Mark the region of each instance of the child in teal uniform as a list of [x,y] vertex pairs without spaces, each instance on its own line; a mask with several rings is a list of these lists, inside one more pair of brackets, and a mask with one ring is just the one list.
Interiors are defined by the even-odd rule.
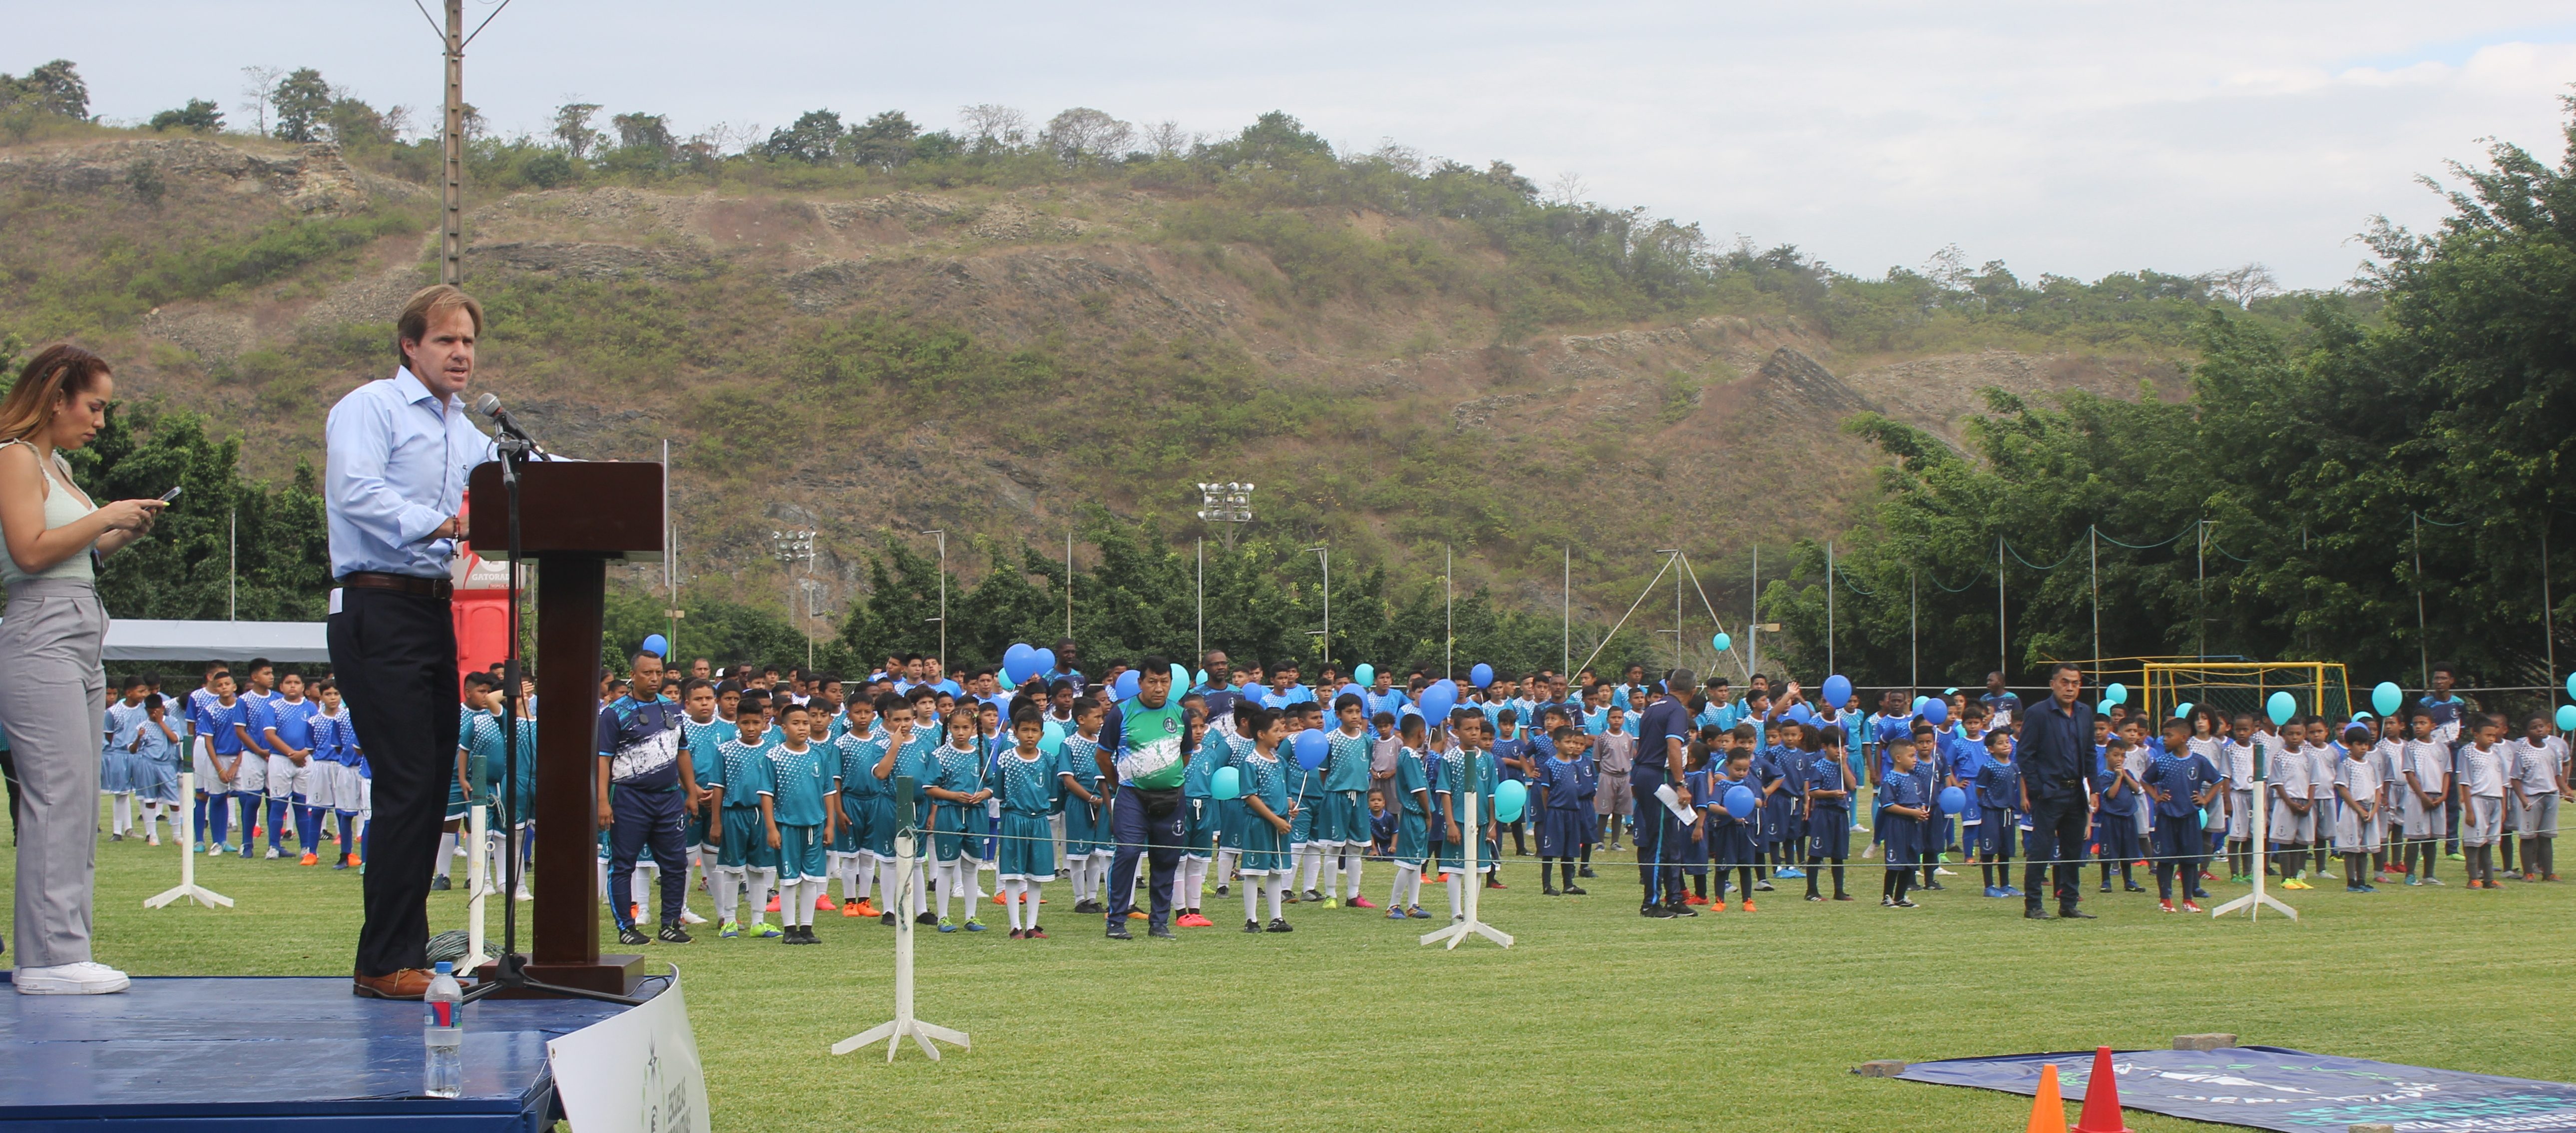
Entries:
[[854,891],[845,892],[844,917],[879,917],[883,914],[871,903],[870,890],[875,883],[882,882],[891,901],[894,864],[892,787],[874,773],[886,753],[887,735],[876,723],[879,704],[862,696],[851,699],[842,721],[845,730],[834,742],[840,754],[841,801],[845,832],[838,842],[849,846]]
[[1201,910],[1205,880],[1214,850],[1220,818],[1211,787],[1214,771],[1227,763],[1232,749],[1223,736],[1209,730],[1204,698],[1195,695],[1182,701],[1189,709],[1183,791],[1188,810],[1184,853],[1175,883],[1176,927],[1214,927]]
[[1098,701],[1085,697],[1073,704],[1074,734],[1066,737],[1059,750],[1058,775],[1065,798],[1065,865],[1076,899],[1074,913],[1103,913],[1099,897],[1109,861],[1114,855],[1114,835],[1110,829],[1097,753],[1106,710]]
[[995,761],[1002,811],[996,860],[998,882],[1013,939],[1044,939],[1046,935],[1038,924],[1038,886],[1053,879],[1055,870],[1053,831],[1049,820],[1062,788],[1053,759],[1039,750],[1046,730],[1041,712],[1033,705],[1023,705],[1013,714],[1012,735],[1015,747]]
[[984,783],[984,765],[976,731],[975,709],[960,705],[947,716],[948,738],[933,753],[933,776],[925,792],[935,801],[931,837],[938,890],[938,930],[944,933],[958,932],[959,924],[947,915],[953,897],[965,900],[963,927],[971,933],[985,930],[976,913],[984,896],[980,887],[978,848],[970,834],[982,825],[984,803],[993,796]]
[[[1453,727],[1459,745],[1444,755],[1435,793],[1439,799],[1445,835],[1441,863],[1446,873],[1453,922],[1465,919],[1464,886],[1467,882],[1465,837],[1475,836],[1478,843],[1476,871],[1490,877],[1495,869],[1499,830],[1491,815],[1499,774],[1491,751],[1492,733],[1481,711],[1455,717]],[[1471,830],[1466,822],[1469,800],[1473,800],[1474,823]]]
[[827,882],[826,850],[839,814],[836,750],[809,742],[808,730],[814,716],[808,706],[790,702],[783,709],[779,722],[783,738],[764,752],[770,766],[770,790],[761,798],[766,841],[778,854],[781,914],[787,922],[782,942],[792,944],[820,944],[811,927],[817,899],[823,896]]
[[1370,840],[1367,794],[1371,777],[1372,743],[1366,724],[1365,705],[1357,694],[1343,694],[1335,699],[1334,710],[1339,726],[1327,735],[1328,755],[1320,773],[1323,779],[1325,815],[1316,831],[1327,855],[1339,855],[1330,880],[1338,885],[1340,896],[1337,901],[1334,885],[1328,884],[1324,907],[1376,908],[1360,892],[1362,867]]
[[[713,893],[721,817],[715,813],[706,783],[721,776],[721,760],[716,748],[739,729],[719,716],[716,686],[703,678],[693,678],[683,683],[681,693],[683,715],[679,725],[682,745],[689,750],[695,783],[684,785],[691,793],[683,842],[695,859],[707,889]],[[533,764],[530,752],[523,752],[521,758]]]
[[766,922],[761,895],[776,881],[778,859],[766,829],[762,799],[774,792],[764,736],[768,725],[763,710],[737,708],[736,735],[717,744],[719,773],[712,783],[701,781],[711,794],[709,803],[719,815],[719,854],[712,888],[720,937],[733,938],[745,932],[736,909],[748,895],[753,936],[778,937],[782,931]]
[[1404,716],[1399,729],[1401,746],[1392,783],[1397,821],[1392,857],[1396,871],[1387,912],[1388,919],[1426,918],[1430,915],[1419,908],[1419,892],[1428,849],[1429,779],[1425,758],[1426,726],[1418,713]]
[[1280,713],[1268,707],[1244,704],[1235,709],[1240,727],[1250,733],[1254,747],[1242,760],[1242,797],[1246,812],[1241,837],[1240,871],[1245,880],[1246,933],[1265,931],[1260,922],[1258,901],[1267,892],[1270,915],[1267,931],[1283,933],[1293,931],[1284,918],[1283,903],[1297,866],[1287,844],[1292,828],[1286,765],[1278,750],[1288,731]]
[[[929,697],[904,697],[885,708],[887,748],[880,758],[874,774],[888,793],[888,804],[893,813],[890,841],[897,859],[896,874],[909,876],[909,909],[887,909],[880,918],[889,925],[896,916],[911,915],[919,924],[937,923],[928,911],[921,866],[930,854],[932,838],[928,831],[931,815],[926,788],[936,769],[934,753],[940,743],[939,730],[933,722],[917,715],[929,701]],[[911,779],[914,784],[909,824],[906,829],[905,802],[895,791],[898,779]],[[899,838],[910,838],[910,854],[904,855]]]

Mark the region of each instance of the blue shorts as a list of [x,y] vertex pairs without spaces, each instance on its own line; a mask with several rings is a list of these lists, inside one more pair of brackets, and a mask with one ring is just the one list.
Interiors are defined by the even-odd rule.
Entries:
[[1811,809],[1806,841],[1808,855],[1817,858],[1848,858],[1850,854],[1850,825],[1848,812],[1838,808],[1821,806]]
[[1974,826],[1964,828],[1967,838],[1966,848],[1974,852],[2010,855],[2015,848],[2016,813],[2008,808],[1992,807],[1981,807],[1978,812],[1979,822]]

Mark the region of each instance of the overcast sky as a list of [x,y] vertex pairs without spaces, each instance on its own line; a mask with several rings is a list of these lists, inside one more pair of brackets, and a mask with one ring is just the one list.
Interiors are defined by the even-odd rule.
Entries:
[[[1590,199],[1700,223],[1716,242],[1795,243],[1844,270],[1871,276],[1957,242],[1974,262],[2000,257],[2026,278],[2045,271],[2087,277],[2140,267],[2189,273],[2262,261],[2290,286],[2336,286],[2363,254],[2350,239],[2377,212],[2421,227],[2441,210],[2414,178],[2478,156],[2489,137],[2562,158],[2560,96],[2576,78],[2576,19],[2566,5],[2506,0],[2175,3],[1866,4],[1309,2],[1301,5],[704,3],[514,1],[468,53],[466,95],[502,131],[541,130],[554,105],[572,99],[669,114],[682,134],[722,124],[776,127],[817,106],[853,117],[897,107],[930,127],[954,126],[960,105],[999,101],[1043,118],[1075,104],[1217,135],[1281,108],[1341,147],[1372,148],[1387,139],[1475,164],[1501,157],[1541,184],[1578,173]],[[32,6],[13,12],[0,71],[67,56],[81,65],[98,114],[132,120],[197,96],[239,104],[243,65],[312,66],[378,106],[405,104],[433,122],[441,81],[435,36],[408,0],[121,0],[109,4]],[[491,0],[467,0],[469,22],[494,9]]]

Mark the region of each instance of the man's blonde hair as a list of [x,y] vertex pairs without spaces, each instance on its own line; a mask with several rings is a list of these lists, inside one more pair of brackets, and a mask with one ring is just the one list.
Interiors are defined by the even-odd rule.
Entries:
[[482,333],[485,320],[480,303],[457,286],[440,284],[421,288],[408,299],[398,316],[396,348],[398,361],[408,366],[409,359],[402,346],[406,341],[417,342],[425,338],[431,323],[459,309],[468,312],[478,336]]

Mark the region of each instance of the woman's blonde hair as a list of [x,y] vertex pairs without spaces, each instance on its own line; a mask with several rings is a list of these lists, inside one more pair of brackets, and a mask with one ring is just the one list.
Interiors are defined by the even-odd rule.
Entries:
[[29,361],[5,396],[0,398],[0,440],[26,440],[35,436],[51,423],[54,413],[67,396],[85,392],[112,371],[106,360],[91,351],[68,343],[59,343],[43,349]]

